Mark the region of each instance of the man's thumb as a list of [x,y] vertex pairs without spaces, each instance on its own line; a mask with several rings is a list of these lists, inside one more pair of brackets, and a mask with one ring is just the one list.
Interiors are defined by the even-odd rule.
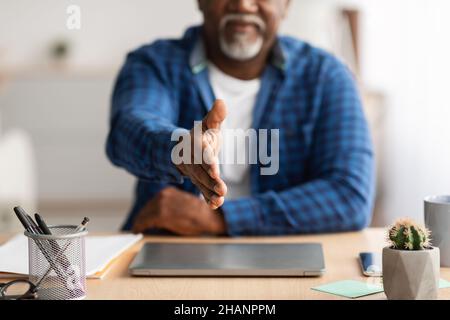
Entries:
[[221,124],[224,120],[226,117],[227,113],[227,109],[225,104],[223,100],[216,100],[213,106],[204,119],[203,122],[205,129],[219,129]]

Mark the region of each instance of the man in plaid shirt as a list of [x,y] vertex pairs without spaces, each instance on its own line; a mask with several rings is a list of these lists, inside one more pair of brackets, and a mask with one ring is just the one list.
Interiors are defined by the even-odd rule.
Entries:
[[[114,164],[124,168],[138,178],[135,203],[123,229],[136,232],[171,233],[183,235],[278,235],[358,230],[367,226],[370,221],[374,195],[374,157],[368,128],[354,80],[348,69],[333,56],[302,41],[277,35],[280,23],[288,10],[289,0],[197,0],[205,20],[202,26],[189,28],[181,39],[157,41],[130,53],[118,77],[112,99],[110,130],[107,142],[107,155]],[[277,170],[274,174],[261,174],[268,163],[260,160],[251,164],[222,166],[218,159],[221,146],[224,142],[218,129],[224,128],[267,129],[269,145]],[[173,161],[173,150],[182,145],[200,146],[204,161]],[[182,132],[181,138],[173,139],[174,132]],[[274,129],[279,129],[275,140],[271,138]],[[262,149],[260,140],[256,149]],[[201,136],[194,134],[196,128]]]

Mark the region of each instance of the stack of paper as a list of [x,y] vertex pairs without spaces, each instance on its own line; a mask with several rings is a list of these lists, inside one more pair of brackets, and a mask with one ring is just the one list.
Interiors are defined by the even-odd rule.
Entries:
[[[142,234],[137,235],[125,234],[126,235],[102,236],[88,236],[85,243],[86,251],[86,271],[88,278],[102,278],[106,273],[107,268],[115,258],[116,258],[128,248],[137,242],[142,238]],[[28,239],[23,235],[17,235],[5,244],[0,247],[0,277],[7,277],[24,275],[28,275]]]

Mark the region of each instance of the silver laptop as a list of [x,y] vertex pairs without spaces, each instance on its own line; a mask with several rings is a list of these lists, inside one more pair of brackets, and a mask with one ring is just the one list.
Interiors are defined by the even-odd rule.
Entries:
[[324,257],[321,244],[317,243],[287,244],[244,244],[240,243],[226,244],[190,244],[146,243],[131,264],[129,269],[131,274],[137,276],[321,276],[325,271]]

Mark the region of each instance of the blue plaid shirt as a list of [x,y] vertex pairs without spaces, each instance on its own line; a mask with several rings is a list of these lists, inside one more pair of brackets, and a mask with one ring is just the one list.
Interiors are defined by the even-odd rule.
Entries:
[[[358,230],[367,226],[370,221],[374,195],[374,157],[368,128],[354,80],[348,69],[333,56],[304,42],[288,37],[279,37],[261,78],[261,87],[254,109],[252,127],[256,129],[279,129],[279,172],[275,175],[260,175],[261,163],[251,165],[251,196],[232,200],[226,200],[222,208],[229,235],[274,235]],[[123,229],[129,230],[137,213],[153,196],[166,186],[175,185],[186,191],[198,194],[196,187],[187,179],[183,179],[171,161],[171,151],[175,143],[171,141],[171,133],[178,128],[191,129],[194,122],[202,119],[213,104],[214,94],[209,82],[206,57],[201,36],[201,27],[188,28],[183,38],[176,40],[160,40],[130,53],[119,75],[113,92],[109,135],[107,141],[107,155],[114,164],[125,169],[138,178],[134,205]],[[148,230],[157,234],[161,230]]]

